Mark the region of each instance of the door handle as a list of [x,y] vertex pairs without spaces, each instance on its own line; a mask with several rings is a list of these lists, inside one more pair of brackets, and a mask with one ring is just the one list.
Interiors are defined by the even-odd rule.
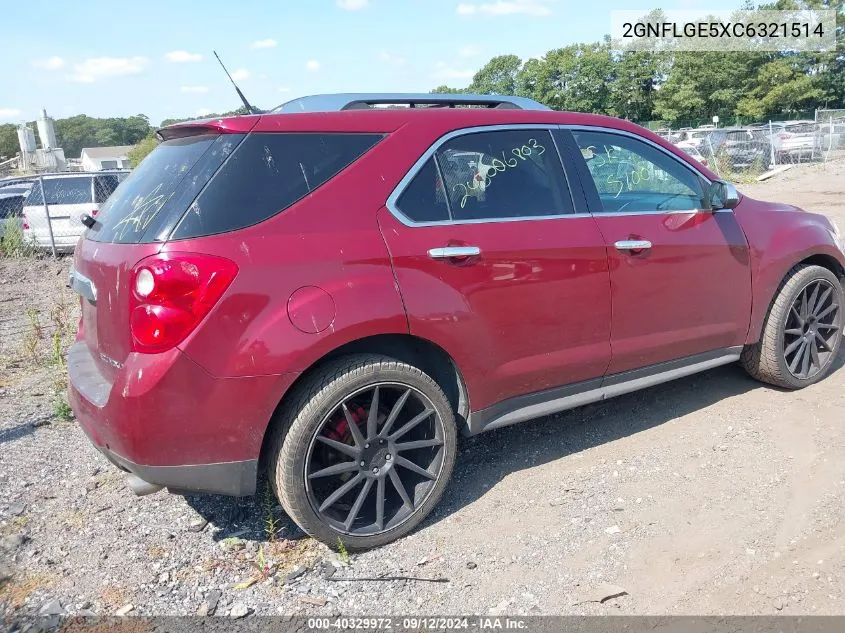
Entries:
[[652,243],[647,240],[621,240],[614,243],[615,248],[620,251],[640,251],[649,249],[652,247]]
[[481,252],[481,248],[474,246],[455,246],[451,247],[432,248],[427,251],[430,258],[437,259],[446,259],[478,256]]

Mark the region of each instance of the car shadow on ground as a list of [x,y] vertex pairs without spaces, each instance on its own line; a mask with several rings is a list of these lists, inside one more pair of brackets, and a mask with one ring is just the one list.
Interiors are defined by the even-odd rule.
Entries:
[[[733,364],[615,398],[461,440],[453,478],[440,503],[420,527],[426,527],[457,512],[486,494],[507,475],[562,459],[585,450],[645,431],[688,414],[702,410],[726,398],[737,396],[756,389],[775,389],[751,379],[738,364]],[[260,475],[259,492],[255,497],[237,499],[219,496],[188,496],[186,501],[199,514],[220,528],[214,538],[218,540],[234,536],[247,540],[266,541],[268,518],[276,519],[276,537],[298,540],[305,534],[281,511],[266,484],[266,475]],[[832,371],[841,371],[845,362],[845,353],[840,353]]]

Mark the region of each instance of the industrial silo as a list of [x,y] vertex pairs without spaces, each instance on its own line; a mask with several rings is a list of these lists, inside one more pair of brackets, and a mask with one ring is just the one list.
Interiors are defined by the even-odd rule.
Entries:
[[30,153],[36,151],[36,141],[34,131],[27,124],[22,124],[18,127],[17,131],[20,148],[22,153]]
[[52,118],[47,116],[46,109],[42,109],[41,114],[37,122],[38,134],[41,141],[42,150],[50,150],[58,147],[56,138],[54,122]]

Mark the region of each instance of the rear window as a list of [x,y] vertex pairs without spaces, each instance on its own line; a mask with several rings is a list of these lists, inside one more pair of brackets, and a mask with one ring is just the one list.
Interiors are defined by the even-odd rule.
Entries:
[[183,239],[232,231],[259,223],[281,212],[328,181],[374,146],[383,136],[375,134],[324,133],[275,133],[271,134],[250,134],[243,142],[192,204],[172,235],[172,239]]
[[[228,135],[203,135],[171,140],[162,143],[127,177],[110,194],[106,195],[94,229],[87,231],[86,238],[97,241],[123,243],[138,243],[164,240],[196,196],[223,162],[243,139],[243,135],[232,134]],[[105,194],[114,182],[110,182],[104,190]]]
[[89,175],[85,177],[47,178],[37,182],[33,185],[31,193],[27,200],[27,206],[43,205],[46,197],[46,204],[52,205],[89,204],[93,203],[92,194],[92,179]]

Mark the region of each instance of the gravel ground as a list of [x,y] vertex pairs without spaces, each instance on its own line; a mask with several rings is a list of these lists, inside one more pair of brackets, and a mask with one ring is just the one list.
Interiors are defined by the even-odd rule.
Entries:
[[[451,485],[436,512],[411,536],[375,551],[348,556],[329,551],[292,526],[267,491],[249,499],[155,495],[138,499],[124,487],[121,476],[91,446],[66,412],[62,364],[53,350],[67,344],[76,323],[75,302],[63,287],[68,262],[1,260],[0,273],[0,617],[21,619],[39,613],[161,615],[342,614],[845,614],[845,449],[843,357],[830,379],[798,393],[782,392],[751,381],[737,366],[726,367],[603,403],[463,441]],[[751,196],[790,202],[837,217],[845,228],[845,163],[799,167],[769,182],[741,188]]]

